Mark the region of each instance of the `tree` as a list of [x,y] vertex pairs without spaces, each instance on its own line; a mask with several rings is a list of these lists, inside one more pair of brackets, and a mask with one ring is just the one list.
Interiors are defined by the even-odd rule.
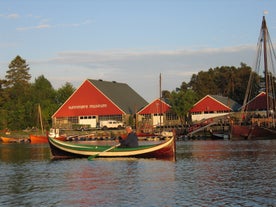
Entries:
[[185,90],[172,91],[170,98],[170,104],[172,107],[172,111],[178,116],[180,120],[182,125],[184,125],[187,123],[188,119],[188,113],[190,109],[193,105],[198,100],[197,95],[194,91],[189,89],[190,90],[183,91]]
[[3,95],[6,99],[3,107],[5,111],[4,115],[6,116],[5,124],[12,129],[21,129],[27,126],[28,124],[30,96],[30,85],[29,80],[31,79],[31,75],[29,73],[29,67],[25,60],[20,57],[21,56],[16,56],[9,65],[9,69],[6,73],[6,79],[3,85],[4,87]]
[[57,104],[60,106],[72,95],[75,90],[75,89],[71,83],[67,82],[62,87],[58,89],[57,94]]
[[30,117],[31,121],[31,126],[40,126],[39,119],[38,109],[38,105],[40,105],[43,124],[45,128],[50,128],[51,124],[51,117],[57,108],[56,98],[56,94],[57,94],[55,90],[52,86],[49,80],[48,80],[42,75],[37,78],[36,78],[34,83],[32,84],[31,91],[31,96],[30,100],[32,100],[32,104],[30,112],[30,114],[34,114]]
[[167,90],[163,90],[162,93],[162,98],[169,99],[170,96],[170,92]]
[[[236,101],[241,104],[242,104],[244,98],[247,85],[251,71],[250,67],[243,63],[242,62],[239,68],[226,66],[217,67],[213,69],[211,68],[207,71],[201,71],[197,74],[193,74],[189,83],[189,88],[193,89],[198,95],[201,98],[207,95],[220,95],[228,97]],[[257,83],[255,87],[257,87],[259,81],[257,76],[255,74],[254,78]]]
[[26,64],[26,60],[22,59],[20,56],[16,56],[11,62],[9,65],[9,69],[10,70],[6,71],[6,75],[5,77],[7,81],[6,83],[6,87],[13,87],[17,85],[24,86],[24,85],[28,85],[31,78],[31,76],[29,73],[29,69],[30,69],[27,63]]

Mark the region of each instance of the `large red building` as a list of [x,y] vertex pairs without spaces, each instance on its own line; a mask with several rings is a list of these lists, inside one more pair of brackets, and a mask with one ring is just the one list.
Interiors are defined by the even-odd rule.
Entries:
[[87,79],[81,85],[52,116],[53,122],[54,127],[63,128],[73,128],[73,125],[89,125],[93,128],[102,120],[116,120],[126,122],[128,122],[129,118],[142,108],[148,104],[143,98],[125,83],[120,83],[113,81],[112,82],[108,81]]

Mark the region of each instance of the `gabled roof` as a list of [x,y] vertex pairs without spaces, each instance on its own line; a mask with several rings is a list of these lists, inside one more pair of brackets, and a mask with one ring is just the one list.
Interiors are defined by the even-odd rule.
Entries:
[[239,109],[240,105],[241,104],[239,104],[235,101],[228,97],[216,95],[211,95],[212,97],[225,105],[231,108],[233,112],[234,111],[237,111]]
[[[259,110],[259,111],[268,109],[267,108],[267,96],[265,92],[262,92],[260,93],[246,104],[246,107],[245,107],[247,111],[255,111]],[[275,100],[270,96],[268,96],[269,101],[270,103],[274,103]]]
[[155,99],[154,101],[150,103],[138,112],[138,114],[156,114],[165,113],[172,107],[168,104],[168,100],[166,99]]
[[109,81],[97,80],[87,79],[96,87],[106,96],[121,109],[127,114],[131,114],[135,113],[149,103],[130,87],[125,83],[120,83],[113,81]]
[[216,95],[207,95],[204,97],[195,104],[194,105],[190,110],[190,112],[194,112],[211,111],[237,111],[240,106],[238,103],[227,97]]
[[144,99],[131,88],[127,84],[121,83],[98,80],[86,79],[81,85],[66,101],[55,113],[52,117],[70,117],[86,115],[106,115],[129,114],[133,114],[148,104]]

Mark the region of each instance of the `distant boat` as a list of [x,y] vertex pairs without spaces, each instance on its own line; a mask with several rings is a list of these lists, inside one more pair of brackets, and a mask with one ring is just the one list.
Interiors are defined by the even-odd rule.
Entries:
[[48,143],[48,136],[62,140],[64,140],[67,138],[59,135],[59,129],[57,129],[51,128],[49,134],[48,132],[44,132],[44,128],[43,123],[41,109],[40,104],[38,105],[38,109],[39,121],[41,130],[41,134],[30,134],[29,136],[32,144],[35,144]]
[[47,143],[48,141],[46,133],[44,136],[44,128],[42,118],[42,116],[40,104],[38,104],[38,109],[39,121],[41,130],[41,134],[37,135],[38,134],[30,134],[29,136],[32,144]]
[[29,139],[23,138],[19,138],[7,137],[1,136],[1,139],[3,143],[18,143],[29,142]]
[[59,129],[51,128],[48,134],[47,132],[46,135],[40,135],[30,134],[29,136],[32,144],[37,144],[48,143],[48,136],[52,138],[53,138],[64,141],[66,140],[66,136],[60,135],[59,133]]
[[[275,81],[275,70],[276,58],[275,53],[272,42],[269,35],[268,29],[266,23],[265,17],[263,17],[261,29],[258,43],[257,48],[257,54],[255,70],[251,72],[241,113],[242,115],[240,123],[231,123],[230,139],[276,139],[275,114],[275,109],[276,105],[275,100],[276,91],[275,90],[276,86]],[[256,92],[254,93],[253,87],[256,86],[256,82],[253,83],[254,79],[254,71],[257,75],[259,71],[263,72],[264,69],[264,78],[260,77],[260,80],[263,80],[262,84],[258,85],[259,95],[256,96]],[[251,94],[254,95],[252,98]]]
[[48,139],[46,135],[40,135],[30,134],[29,136],[32,144],[33,144],[48,143]]

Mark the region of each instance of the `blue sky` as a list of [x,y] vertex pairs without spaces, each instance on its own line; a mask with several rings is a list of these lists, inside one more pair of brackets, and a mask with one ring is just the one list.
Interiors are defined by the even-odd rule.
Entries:
[[126,83],[130,86],[149,102],[159,97],[159,74],[162,73],[162,89],[171,91],[180,86],[183,81],[189,82],[192,75],[219,66],[238,66],[243,62],[253,67],[257,40],[259,35],[262,18],[266,10],[266,20],[272,41],[276,43],[276,1],[270,0],[141,0],[51,0],[44,1],[29,0],[0,0],[0,78],[4,79],[9,63],[19,54],[29,64],[33,82],[36,77],[43,75],[52,83],[53,87],[58,88],[68,82],[72,83],[76,88],[86,79],[101,79]]

